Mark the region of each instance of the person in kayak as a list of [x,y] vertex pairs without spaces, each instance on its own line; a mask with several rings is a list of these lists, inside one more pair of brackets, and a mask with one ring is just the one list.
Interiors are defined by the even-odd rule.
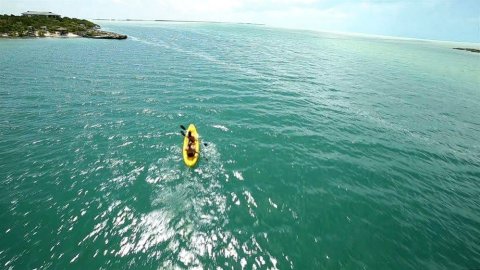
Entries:
[[192,136],[191,131],[189,131],[187,136],[188,140],[188,146],[186,150],[187,152],[187,156],[191,158],[194,157],[195,153],[198,153],[195,150],[195,141],[196,141],[194,136]]
[[189,131],[187,136],[188,140],[188,146],[194,148],[191,146],[194,146],[195,142],[196,141],[194,136],[192,135],[191,131]]
[[197,152],[196,152],[194,148],[189,146],[186,151],[187,151],[187,155],[189,158],[193,158]]

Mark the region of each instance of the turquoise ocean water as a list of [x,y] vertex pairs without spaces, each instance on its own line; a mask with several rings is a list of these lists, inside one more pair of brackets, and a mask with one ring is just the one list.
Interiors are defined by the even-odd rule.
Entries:
[[[46,39],[0,40],[0,269],[170,269],[174,268],[237,269],[480,269],[480,55],[451,49],[456,44],[413,40],[397,40],[280,29],[248,25],[193,23],[105,23],[104,28],[129,35],[126,41],[78,39]],[[194,171],[182,163],[179,124],[195,123],[207,147],[202,148],[203,159]]]

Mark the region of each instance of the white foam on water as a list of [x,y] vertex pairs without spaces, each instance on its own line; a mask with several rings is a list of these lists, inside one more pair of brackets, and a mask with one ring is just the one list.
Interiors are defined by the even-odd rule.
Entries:
[[270,197],[268,200],[271,206],[275,207],[273,208],[278,208],[277,204],[274,203],[271,199]]
[[126,142],[118,146],[119,147],[124,147],[129,145],[133,143],[132,141],[128,141],[130,142]]
[[226,132],[230,130],[226,127],[222,125],[212,125],[212,127],[219,129]]
[[234,176],[239,180],[243,181],[244,179],[242,174],[238,171],[233,171]]

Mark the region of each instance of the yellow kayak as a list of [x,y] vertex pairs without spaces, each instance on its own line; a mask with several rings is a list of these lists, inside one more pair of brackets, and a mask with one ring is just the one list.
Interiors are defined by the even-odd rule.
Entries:
[[[183,157],[185,164],[189,167],[194,167],[196,164],[199,158],[200,148],[200,143],[198,134],[196,128],[193,124],[190,124],[187,130],[186,131],[186,135],[188,135],[184,137],[183,150],[182,148]],[[195,139],[194,150],[195,148],[195,153],[192,158],[187,155],[188,143],[189,142],[188,137],[189,131]]]

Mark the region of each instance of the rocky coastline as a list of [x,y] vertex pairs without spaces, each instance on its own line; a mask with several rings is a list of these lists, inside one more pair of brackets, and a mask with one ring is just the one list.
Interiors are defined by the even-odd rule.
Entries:
[[88,31],[84,33],[81,35],[80,36],[85,38],[100,39],[119,39],[117,40],[127,39],[127,35],[120,34],[112,32],[105,31],[99,30],[91,30],[93,31]]

